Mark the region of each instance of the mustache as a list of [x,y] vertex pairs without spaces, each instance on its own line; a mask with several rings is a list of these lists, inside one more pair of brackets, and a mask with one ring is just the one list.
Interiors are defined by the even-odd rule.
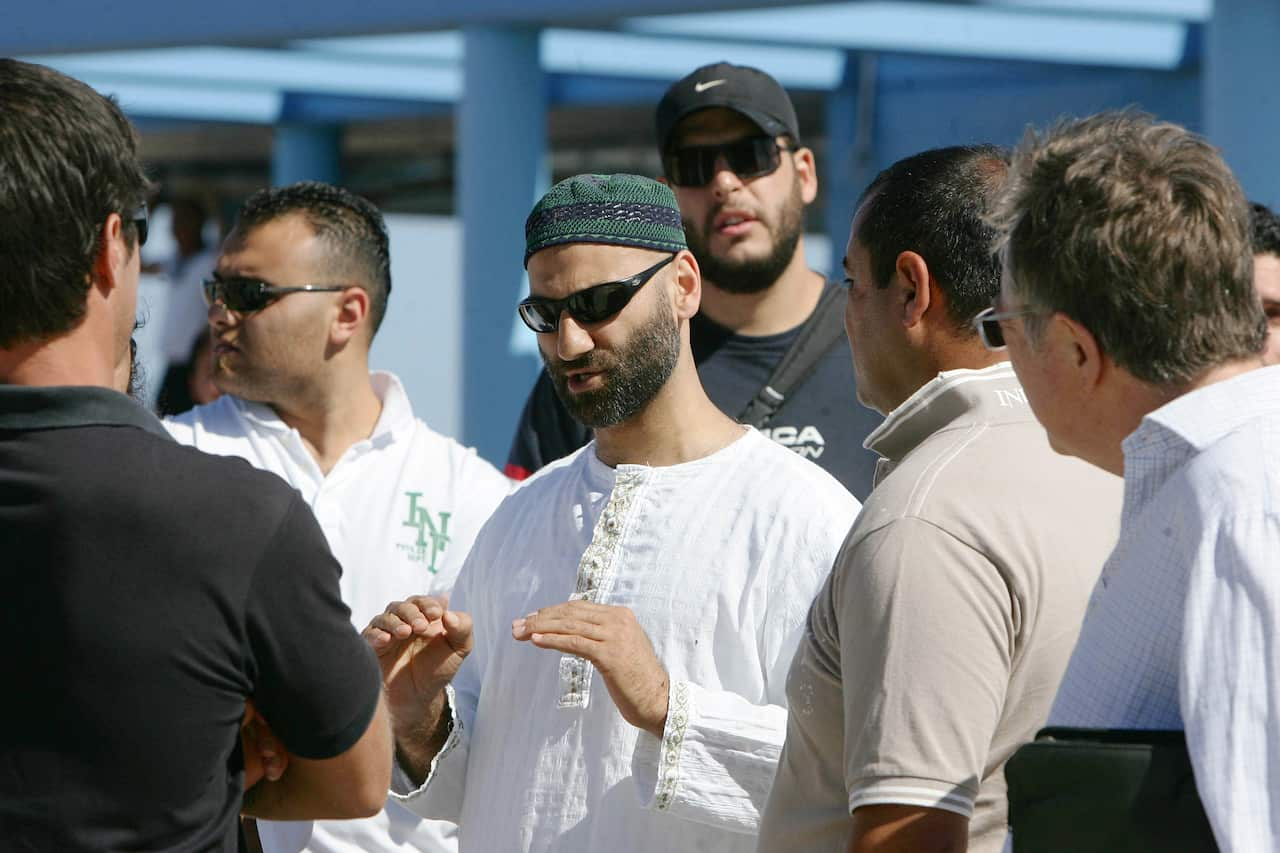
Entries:
[[611,368],[608,359],[598,351],[592,351],[572,360],[550,359],[544,358],[547,367],[554,373],[562,375],[571,371],[584,369],[588,370],[603,371]]

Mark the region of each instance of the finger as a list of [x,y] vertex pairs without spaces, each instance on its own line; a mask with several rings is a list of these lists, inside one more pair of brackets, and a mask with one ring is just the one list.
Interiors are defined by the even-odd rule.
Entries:
[[420,599],[411,599],[399,603],[395,610],[395,614],[406,624],[410,626],[414,634],[425,630],[433,620],[438,620],[443,613],[432,599],[425,602]]
[[444,597],[423,595],[410,597],[406,603],[414,605],[430,620],[439,619],[447,609],[448,599]]
[[278,755],[264,756],[262,761],[263,777],[268,781],[273,782],[277,781],[282,777],[287,766],[287,758],[282,754]]
[[598,663],[599,655],[604,648],[604,644],[578,635],[533,633],[530,637],[530,641],[536,646],[544,649],[553,650],[583,658],[593,663]]
[[371,625],[362,632],[362,636],[368,644],[376,650],[381,649],[389,645],[394,636],[384,630],[375,627]]
[[515,620],[512,627],[513,637],[518,640],[525,640],[535,633],[547,633],[575,635],[596,641],[605,641],[610,634],[606,626],[569,615],[549,617],[544,613],[540,612],[529,617]]
[[387,610],[374,617],[369,624],[368,629],[378,629],[392,635],[396,635],[399,628],[410,625],[399,613],[400,607],[405,603],[401,602],[396,602],[388,606]]
[[473,620],[468,613],[460,611],[447,611],[441,618],[440,624],[444,630],[446,639],[452,648],[465,655],[470,652],[473,642]]

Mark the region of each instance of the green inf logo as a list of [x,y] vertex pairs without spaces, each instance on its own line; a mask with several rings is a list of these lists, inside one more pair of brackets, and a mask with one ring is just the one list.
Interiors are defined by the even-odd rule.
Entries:
[[428,570],[433,574],[437,573],[437,559],[440,553],[444,551],[449,541],[448,524],[451,512],[438,512],[434,521],[430,512],[417,502],[423,493],[417,492],[405,492],[409,500],[408,518],[401,524],[417,529],[416,541],[411,544],[397,544],[399,549],[407,552],[412,560],[428,564]]

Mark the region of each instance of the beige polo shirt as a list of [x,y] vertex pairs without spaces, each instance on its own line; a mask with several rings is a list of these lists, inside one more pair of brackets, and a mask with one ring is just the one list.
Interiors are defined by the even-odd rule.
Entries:
[[1043,725],[1076,639],[1090,592],[1118,535],[1122,480],[1051,449],[1008,363],[984,369],[944,372],[902,404],[866,442],[882,456],[876,484],[809,613],[807,630],[789,672],[787,692],[790,711],[786,743],[761,825],[761,852],[845,851],[853,809],[874,804],[901,804],[943,809],[970,817],[970,851],[1000,851],[1005,837],[1007,805],[1003,766],[1013,751]]

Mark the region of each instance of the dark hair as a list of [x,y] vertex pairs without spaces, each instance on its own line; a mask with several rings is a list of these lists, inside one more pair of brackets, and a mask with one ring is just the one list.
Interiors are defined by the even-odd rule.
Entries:
[[130,214],[145,202],[150,186],[137,157],[134,129],[114,102],[80,82],[48,68],[10,59],[0,59],[0,258],[5,259],[0,271],[0,348],[51,337],[73,329],[83,317],[104,222],[112,212],[122,216],[125,245],[132,251],[138,237]]
[[1008,152],[991,144],[934,149],[900,160],[877,175],[861,197],[862,218],[856,238],[869,254],[874,285],[888,287],[900,253],[910,250],[922,256],[947,298],[947,314],[959,336],[968,337],[976,332],[970,321],[977,313],[990,306],[1000,290],[1000,265],[989,249],[996,234],[985,221],[1007,174]]
[[[1043,135],[1030,130],[1014,153],[1008,186],[993,220],[1001,234],[998,244],[1011,287],[1032,308],[1047,314],[1060,312],[1089,329],[1104,352],[1136,379],[1162,387],[1182,388],[1211,366],[1256,355],[1265,344],[1266,320],[1253,286],[1247,205],[1239,185],[1215,148],[1182,127],[1131,110],[1061,122]],[[1028,324],[1034,342],[1040,322]]]
[[302,214],[319,239],[329,248],[330,275],[349,276],[371,297],[371,335],[377,331],[384,317],[391,286],[388,236],[383,216],[375,206],[365,199],[343,188],[319,182],[301,182],[283,187],[263,189],[253,194],[244,202],[237,216],[236,230],[243,232],[290,214]]
[[1267,254],[1280,257],[1280,218],[1271,209],[1264,205],[1253,201],[1250,205],[1250,224],[1251,248],[1254,255]]

